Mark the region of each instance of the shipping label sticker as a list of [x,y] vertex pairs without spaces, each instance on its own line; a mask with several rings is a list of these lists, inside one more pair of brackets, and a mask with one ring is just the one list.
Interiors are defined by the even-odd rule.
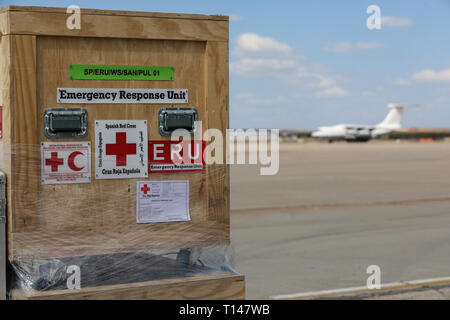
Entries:
[[137,223],[151,223],[166,222],[189,221],[191,220],[189,210],[189,180],[169,180],[165,181],[141,181],[137,182],[137,192],[136,215]]
[[69,68],[69,73],[70,79],[105,80],[169,80],[174,80],[174,68],[169,66],[137,66],[115,65],[93,65],[71,64]]
[[41,184],[57,184],[80,183],[91,183],[91,161],[90,142],[41,142]]
[[167,141],[169,140],[153,140],[148,142],[149,154],[149,158],[148,162],[149,168],[149,172],[158,173],[189,172],[200,172],[205,171],[204,150],[205,152],[205,141],[197,140]]
[[148,177],[148,155],[147,132],[147,120],[95,120],[95,163],[96,161],[95,175],[96,179],[110,179],[129,178]]

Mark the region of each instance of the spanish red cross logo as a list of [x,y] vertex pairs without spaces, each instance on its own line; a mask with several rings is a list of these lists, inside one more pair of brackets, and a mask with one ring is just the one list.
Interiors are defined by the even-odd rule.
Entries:
[[51,166],[51,170],[52,172],[56,172],[58,171],[58,167],[64,163],[64,159],[62,158],[58,158],[58,153],[56,152],[51,152],[51,158],[45,159],[45,165],[47,166]]
[[142,192],[146,195],[149,190],[150,192],[150,188],[146,185],[148,184],[144,184],[144,185],[141,189]]
[[106,144],[106,155],[116,155],[116,166],[126,166],[127,162],[127,155],[136,155],[136,143],[126,143],[126,132],[116,132],[116,144]]

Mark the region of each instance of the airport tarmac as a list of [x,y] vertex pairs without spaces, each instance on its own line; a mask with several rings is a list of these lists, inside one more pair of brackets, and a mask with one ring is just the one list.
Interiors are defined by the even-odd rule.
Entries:
[[273,176],[260,176],[258,166],[244,165],[231,166],[231,212],[233,255],[235,269],[246,275],[247,299],[267,299],[275,295],[364,286],[367,278],[366,269],[369,265],[378,265],[381,269],[381,283],[450,276],[450,143],[438,143],[386,142],[374,141],[367,143],[309,143],[301,144],[289,143],[280,145],[280,172]]

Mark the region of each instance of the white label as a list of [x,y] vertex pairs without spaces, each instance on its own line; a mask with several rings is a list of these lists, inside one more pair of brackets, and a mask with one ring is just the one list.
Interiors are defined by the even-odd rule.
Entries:
[[141,181],[137,182],[137,202],[136,209],[137,223],[150,223],[165,222],[186,221],[190,221],[189,206],[189,180],[179,180],[175,181]]
[[147,130],[147,120],[95,120],[95,143],[96,179],[108,179],[129,178],[148,177],[148,153]]
[[204,170],[204,166],[200,163],[201,164],[151,164],[150,167],[150,171],[153,172],[171,172],[192,171],[202,171]]
[[91,163],[90,142],[43,142],[41,145],[41,180],[42,184],[56,184],[79,183],[87,183],[91,182]]
[[57,103],[93,104],[183,104],[188,103],[188,89],[127,89],[105,88],[57,88]]

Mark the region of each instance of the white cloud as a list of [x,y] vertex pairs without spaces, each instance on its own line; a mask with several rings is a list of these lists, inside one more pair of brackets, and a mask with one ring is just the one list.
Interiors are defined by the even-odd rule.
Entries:
[[353,47],[351,43],[347,42],[338,42],[336,43],[328,43],[325,47],[325,51],[331,52],[335,52],[342,53],[351,52]]
[[239,74],[243,74],[256,76],[262,73],[269,73],[296,68],[297,64],[297,61],[288,59],[266,58],[243,58],[238,61],[230,63],[230,71]]
[[392,84],[399,86],[409,86],[415,83],[419,82],[440,83],[450,83],[450,68],[446,68],[448,69],[443,69],[439,71],[435,71],[431,69],[425,69],[412,74],[409,78],[405,79],[398,79],[393,81]]
[[313,72],[310,72],[301,68],[299,68],[297,73],[297,77],[300,78],[304,78],[308,79],[308,84],[307,82],[308,87],[315,88],[321,88],[319,89],[328,88],[336,85],[336,80],[330,76],[328,76],[321,74]]
[[319,76],[315,78],[318,78],[319,82],[315,83],[313,83],[309,86],[313,87],[322,88],[326,88],[331,86],[335,84],[335,80],[329,77],[326,77],[322,75]]
[[[252,77],[269,76],[280,79],[293,85],[317,89],[318,96],[340,96],[349,95],[346,91],[337,86],[336,78],[330,75],[311,70],[307,67],[299,64],[298,60],[290,59],[262,58],[243,58],[235,62],[230,62],[230,71],[235,74]],[[325,91],[330,88],[334,90],[328,91]]]
[[402,17],[386,16],[382,16],[381,19],[381,26],[384,27],[405,27],[410,26],[414,23],[413,22],[411,19]]
[[374,93],[374,92],[366,90],[367,91],[363,91],[361,95],[364,97],[373,97],[377,95]]
[[239,94],[237,98],[243,100],[247,103],[253,105],[277,105],[286,103],[289,101],[286,97],[282,96],[261,96],[249,93],[244,93],[246,94]]
[[294,51],[288,44],[282,43],[270,37],[263,37],[254,33],[245,33],[238,36],[236,42],[237,46],[234,51],[234,55],[238,60],[230,62],[230,73],[250,77],[270,77],[297,87],[310,88],[316,89],[316,96],[341,96],[348,95],[348,92],[341,88],[337,84],[337,77],[331,76],[327,70],[320,66],[312,65],[305,65],[303,62],[304,57],[294,53]]
[[229,14],[229,20],[232,21],[239,21],[243,20],[243,17],[239,15],[235,14],[231,14],[230,16]]
[[398,80],[394,80],[392,83],[397,86],[408,86],[412,84],[412,81],[407,79],[396,79]]
[[347,96],[350,94],[345,90],[340,87],[336,86],[335,87],[331,87],[323,90],[318,91],[315,95],[318,97],[340,97]]
[[430,69],[426,69],[413,74],[411,78],[414,80],[420,81],[435,82],[449,82],[450,80],[450,68],[448,69],[444,69],[440,71],[434,71]]
[[269,37],[263,37],[257,34],[253,33],[244,33],[239,35],[237,39],[237,46],[234,52],[237,56],[259,55],[257,56],[272,54],[289,54],[292,52],[292,48],[286,44]]
[[383,43],[375,42],[358,42],[354,43],[346,42],[337,42],[335,43],[330,43],[326,44],[325,48],[325,51],[339,53],[348,53],[356,51],[367,50],[372,50],[384,47],[385,46]]
[[382,43],[376,42],[358,42],[355,44],[355,48],[361,50],[371,50],[381,48],[386,46]]
[[446,104],[450,102],[450,97],[446,96],[440,96],[442,97],[437,97],[435,100],[436,103],[446,103]]

